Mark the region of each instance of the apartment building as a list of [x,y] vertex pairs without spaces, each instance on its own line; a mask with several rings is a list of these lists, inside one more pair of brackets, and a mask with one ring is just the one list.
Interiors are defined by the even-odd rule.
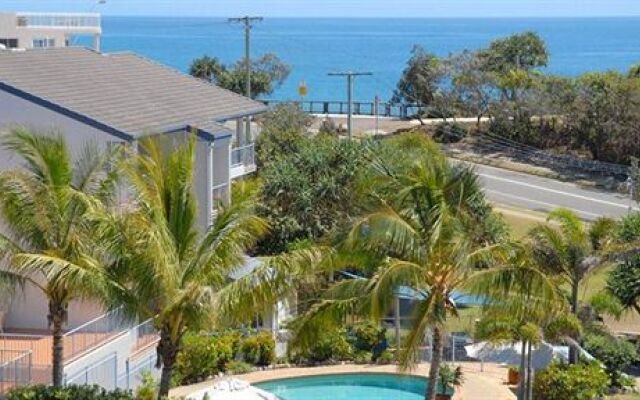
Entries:
[[76,37],[81,36],[92,36],[94,50],[99,51],[102,31],[101,26],[101,18],[99,14],[91,13],[34,13],[26,12],[4,13],[0,12],[0,45],[8,49],[20,49],[65,47],[73,44]]
[[[187,133],[197,132],[196,187],[200,213],[198,217],[199,225],[205,229],[215,217],[215,203],[219,200],[229,202],[231,182],[255,171],[253,132],[246,132],[243,120],[265,111],[266,107],[260,103],[184,74],[133,53],[104,54],[90,49],[77,47],[62,47],[20,51],[0,50],[0,131],[17,125],[29,127],[42,132],[56,132],[64,135],[72,153],[77,155],[88,142],[104,150],[123,143],[133,143],[146,135],[160,135],[169,143],[183,141]],[[68,383],[97,383],[107,387],[135,388],[140,370],[151,369],[155,361],[155,334],[149,321],[123,326],[117,315],[104,314],[98,305],[88,302],[76,302],[70,305],[68,331],[65,337],[65,375]],[[46,316],[47,304],[40,291],[32,287],[26,287],[7,304],[2,313],[3,333],[0,337],[0,392],[16,384],[31,382],[47,382],[50,378],[51,338],[48,334]],[[262,319],[275,331],[286,311],[282,303]],[[0,149],[0,169],[15,168],[18,162],[12,154]],[[256,267],[254,260],[247,263],[249,269]]]

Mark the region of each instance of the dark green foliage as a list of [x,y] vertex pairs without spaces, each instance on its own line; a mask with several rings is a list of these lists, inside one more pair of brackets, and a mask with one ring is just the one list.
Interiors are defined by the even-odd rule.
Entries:
[[377,360],[381,353],[387,349],[386,331],[384,328],[372,323],[367,323],[358,325],[349,328],[349,332],[353,346],[358,351],[364,351],[369,352],[373,355],[370,359],[374,361]]
[[516,34],[493,41],[486,50],[481,51],[482,58],[484,61],[484,69],[498,73],[504,73],[509,71],[518,69],[531,70],[535,68],[546,66],[549,57],[546,45],[539,35],[533,32],[525,32],[520,34]]
[[[239,94],[245,94],[246,76],[246,62],[242,60],[233,65],[224,65],[216,58],[212,58],[206,55],[193,61],[190,67],[190,75],[197,77]],[[275,54],[266,54],[259,58],[252,61],[252,68],[251,81],[252,97],[256,98],[264,94],[270,94],[283,83],[290,73],[290,67],[282,62]]]
[[638,357],[636,349],[634,345],[626,340],[604,335],[595,335],[591,334],[586,336],[584,339],[583,347],[606,366],[606,370],[611,381],[611,385],[615,387],[622,387],[622,371],[636,361]]
[[283,154],[277,157],[260,171],[262,186],[260,195],[259,214],[268,220],[271,230],[265,239],[260,242],[258,252],[262,254],[276,254],[284,251],[289,243],[307,239],[316,240],[326,235],[350,217],[356,207],[355,184],[365,162],[365,145],[357,142],[350,142],[322,135],[302,141],[297,152]]
[[36,385],[34,386],[24,386],[13,389],[6,396],[6,400],[134,400],[134,396],[130,392],[118,389],[112,391],[108,391],[101,387],[96,385],[91,386],[87,385],[71,385],[61,388],[55,388],[51,386]]
[[261,332],[256,335],[250,336],[242,340],[240,348],[245,361],[251,364],[261,366],[267,366],[272,364],[275,360],[275,341],[272,334],[269,332]]
[[567,364],[554,363],[545,369],[539,372],[535,376],[534,389],[534,400],[592,400],[605,394],[609,386],[609,380],[607,374],[597,363],[566,365]]
[[[610,273],[607,282],[607,290],[616,297],[625,308],[633,308],[640,313],[640,255],[633,255],[620,262]],[[615,233],[616,239],[624,243],[635,242],[640,240],[640,213],[634,212],[624,217],[618,225]]]

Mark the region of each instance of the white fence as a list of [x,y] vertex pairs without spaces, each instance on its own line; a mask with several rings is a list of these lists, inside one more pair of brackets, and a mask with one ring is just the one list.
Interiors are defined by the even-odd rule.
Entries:
[[65,378],[65,385],[75,384],[77,385],[96,384],[110,390],[117,388],[117,354],[114,353],[92,365],[88,365],[73,375]]
[[144,355],[127,360],[125,370],[118,378],[118,387],[122,389],[134,390],[140,386],[142,382],[142,379],[145,373],[149,373],[156,380],[160,378],[160,369],[156,368],[157,355],[155,349],[152,349]]

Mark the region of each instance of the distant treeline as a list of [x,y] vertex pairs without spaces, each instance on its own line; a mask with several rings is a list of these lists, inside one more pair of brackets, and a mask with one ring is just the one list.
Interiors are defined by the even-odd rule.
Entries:
[[[543,148],[556,148],[585,155],[596,160],[628,164],[634,157],[640,156],[640,65],[631,66],[627,73],[612,71],[587,73],[575,78],[548,74],[541,70],[548,63],[549,53],[545,43],[536,33],[526,32],[493,41],[488,47],[474,51],[464,51],[442,59],[420,47],[415,47],[395,91],[393,101],[403,103],[421,103],[427,106],[431,117],[472,116],[478,119],[478,129],[486,130],[528,144]],[[489,124],[480,124],[482,117],[489,117]]]

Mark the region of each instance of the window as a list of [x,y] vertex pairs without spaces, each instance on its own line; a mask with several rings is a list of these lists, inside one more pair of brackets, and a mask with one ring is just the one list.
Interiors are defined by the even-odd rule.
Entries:
[[55,39],[49,38],[36,38],[38,39],[33,39],[33,47],[36,48],[40,48],[55,47]]
[[17,48],[18,46],[18,39],[10,38],[0,38],[0,44],[3,45],[7,48]]

